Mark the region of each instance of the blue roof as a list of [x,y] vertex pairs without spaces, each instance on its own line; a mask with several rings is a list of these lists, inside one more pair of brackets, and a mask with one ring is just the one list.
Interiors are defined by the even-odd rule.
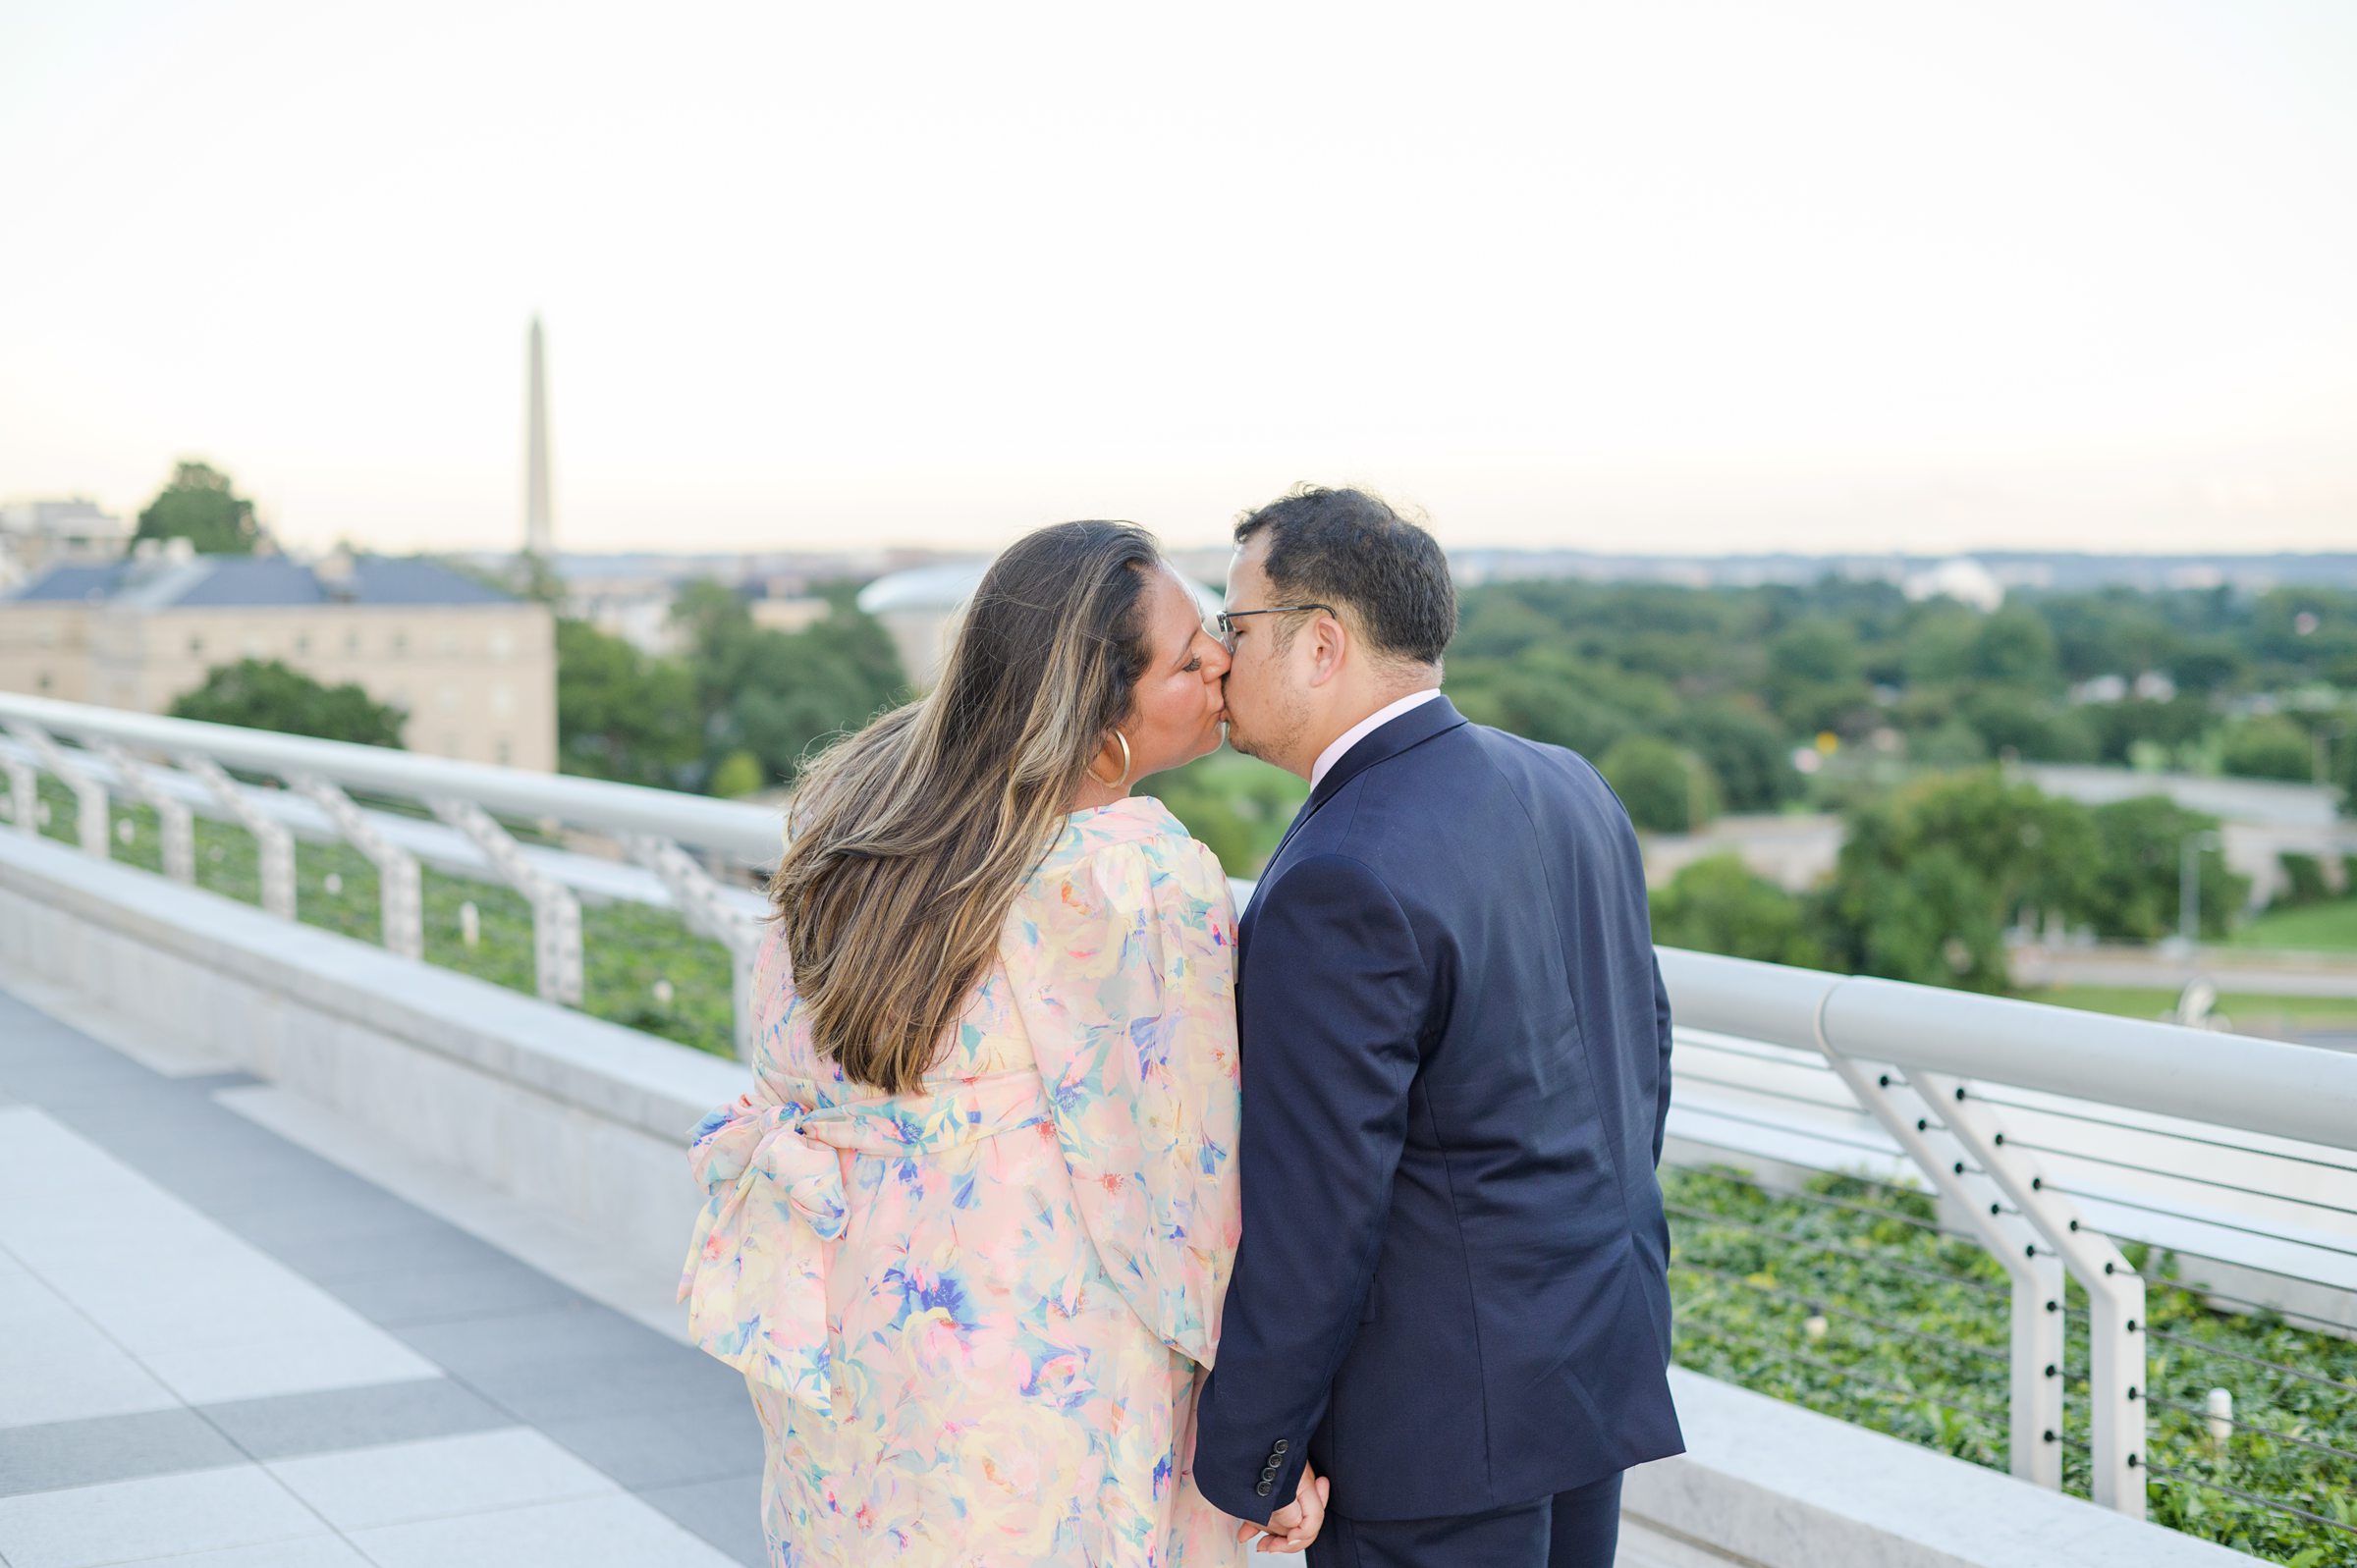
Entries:
[[355,597],[363,603],[437,605],[508,604],[519,602],[517,595],[493,587],[438,562],[423,559],[363,556],[355,558]]
[[310,565],[276,556],[210,555],[180,562],[122,561],[98,566],[59,566],[33,579],[6,598],[16,602],[120,602],[144,608],[294,607],[341,602],[367,605],[448,606],[516,604],[518,598],[434,561],[364,556],[353,557],[350,582],[339,587]]
[[100,566],[61,566],[50,568],[4,597],[13,602],[85,602],[111,598],[128,564],[119,562]]
[[280,557],[197,557],[206,569],[186,582],[160,584],[156,607],[245,607],[308,605],[329,602],[331,597],[311,568]]

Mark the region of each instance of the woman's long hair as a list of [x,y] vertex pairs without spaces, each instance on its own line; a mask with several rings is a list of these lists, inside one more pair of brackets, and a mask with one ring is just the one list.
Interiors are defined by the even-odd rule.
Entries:
[[1161,560],[1153,537],[1130,523],[1080,520],[1031,532],[995,560],[965,611],[936,689],[833,747],[804,775],[792,809],[789,844],[770,888],[818,1054],[836,1059],[849,1078],[895,1094],[914,1089],[995,958],[1003,922],[1024,881],[1052,844],[1088,767],[1131,707],[1134,688],[1150,662],[1142,601],[1148,575]]

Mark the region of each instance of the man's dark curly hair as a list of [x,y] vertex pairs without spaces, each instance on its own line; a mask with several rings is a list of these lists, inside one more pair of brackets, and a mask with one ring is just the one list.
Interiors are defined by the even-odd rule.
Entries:
[[[1429,532],[1402,517],[1382,499],[1356,489],[1304,486],[1245,515],[1234,526],[1237,546],[1264,532],[1269,536],[1264,568],[1281,603],[1317,602],[1351,610],[1380,659],[1437,666],[1458,623],[1455,596],[1445,554]],[[1289,642],[1290,624],[1279,634]]]

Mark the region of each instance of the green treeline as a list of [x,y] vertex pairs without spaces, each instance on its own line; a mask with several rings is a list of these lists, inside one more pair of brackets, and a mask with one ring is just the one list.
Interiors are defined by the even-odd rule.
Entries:
[[2019,594],[1991,614],[1946,599],[1910,602],[1894,584],[1828,579],[1814,585],[1726,589],[1557,580],[1490,583],[1463,594],[1463,627],[1450,654],[1448,691],[1472,718],[1584,752],[1616,780],[1641,828],[1679,832],[1712,805],[1753,813],[1827,794],[1790,767],[1790,749],[1823,735],[1921,767],[1961,768],[1995,760],[2122,765],[2299,781],[2312,779],[2321,736],[2336,783],[2357,783],[2357,735],[2349,694],[2357,685],[2357,592],[2293,587],[2252,597],[2228,590]]
[[810,749],[831,735],[856,728],[905,695],[906,684],[889,636],[877,622],[855,609],[850,588],[828,589],[829,615],[801,631],[786,632],[757,627],[745,600],[722,583],[698,580],[682,589],[672,611],[685,645],[678,657],[652,655],[584,622],[560,617],[557,627],[559,755],[562,772],[661,787],[740,796],[794,780]]
[[1907,981],[1999,993],[2011,989],[2004,932],[2013,925],[2090,930],[2104,939],[2150,942],[2171,934],[2178,916],[2180,857],[2189,839],[2196,839],[2199,919],[2205,940],[2222,937],[2249,891],[2248,879],[2228,872],[2220,850],[2194,838],[2218,823],[2156,794],[2094,807],[2051,796],[1989,767],[1959,774],[1927,774],[1848,808],[1836,869],[1826,885],[1796,895],[1747,869],[1732,853],[1709,857],[1684,867],[1653,895],[1655,938],[1662,945]]

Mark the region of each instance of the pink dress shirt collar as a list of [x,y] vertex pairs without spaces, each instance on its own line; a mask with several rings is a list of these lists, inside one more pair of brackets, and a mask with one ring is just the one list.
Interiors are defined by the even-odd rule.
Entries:
[[1310,781],[1313,791],[1332,768],[1362,739],[1393,720],[1442,695],[1438,687],[1413,693],[1390,704],[1367,717],[1337,739],[1320,755],[1314,766]]

